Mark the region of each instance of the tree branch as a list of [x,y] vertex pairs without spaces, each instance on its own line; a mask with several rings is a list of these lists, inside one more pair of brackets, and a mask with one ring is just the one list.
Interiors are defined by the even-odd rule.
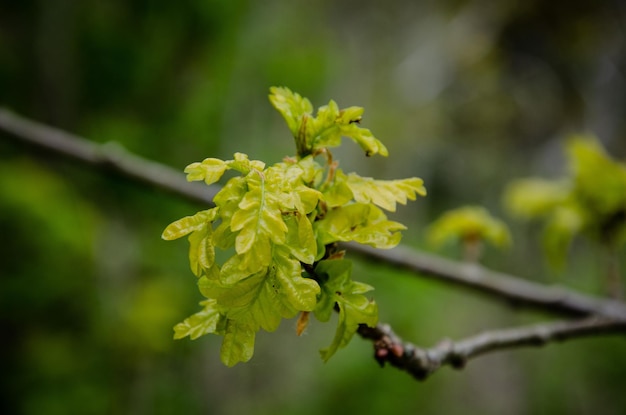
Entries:
[[418,380],[423,380],[443,366],[448,365],[457,369],[462,369],[470,359],[491,352],[508,349],[529,346],[542,346],[551,342],[562,341],[593,335],[623,333],[626,331],[626,320],[621,320],[602,317],[591,317],[573,321],[560,321],[517,328],[489,331],[456,342],[446,339],[430,349],[422,349],[404,341],[394,333],[388,325],[377,325],[374,329],[361,324],[358,331],[361,336],[374,342],[375,358],[382,367],[387,363],[401,370],[406,371]]
[[563,315],[578,316],[599,315],[612,318],[626,319],[626,304],[612,299],[598,298],[580,293],[560,286],[548,286],[536,283],[507,274],[490,270],[477,264],[455,262],[444,258],[400,246],[390,250],[382,250],[359,244],[349,243],[340,245],[349,252],[356,253],[370,261],[378,261],[386,265],[452,284],[457,285],[485,294],[493,296],[516,306],[539,309]]
[[98,144],[66,132],[19,116],[4,109],[0,109],[0,129],[8,133],[14,138],[27,143],[39,149],[59,155],[74,161],[78,161],[101,170],[118,173],[126,177],[182,197],[188,200],[206,205],[213,205],[212,199],[219,190],[218,186],[206,186],[199,183],[188,183],[181,172],[159,163],[134,155],[115,143]]
[[[350,243],[342,246],[368,260],[379,261],[386,265],[460,286],[504,300],[514,305],[534,308],[570,316],[590,316],[582,320],[559,322],[520,328],[488,332],[454,343],[448,340],[430,349],[421,349],[403,341],[387,326],[379,325],[375,328],[359,327],[359,333],[363,338],[374,340],[375,356],[381,364],[388,363],[410,373],[417,379],[423,379],[445,364],[460,369],[469,359],[488,352],[522,346],[538,346],[553,341],[571,339],[583,336],[622,332],[626,332],[626,305],[618,301],[597,298],[557,286],[545,286],[472,264],[459,263],[401,247],[386,251],[375,249],[367,246]],[[108,172],[114,172],[123,176],[204,205],[212,205],[212,199],[220,187],[186,182],[182,173],[163,165],[137,156],[112,143],[100,145],[68,133],[24,118],[0,109],[0,130],[4,130],[10,136],[35,147]]]

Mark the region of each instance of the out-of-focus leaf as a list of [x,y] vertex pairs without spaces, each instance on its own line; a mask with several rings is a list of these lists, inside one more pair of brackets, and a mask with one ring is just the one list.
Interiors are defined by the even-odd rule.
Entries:
[[555,208],[549,218],[543,233],[543,246],[550,264],[558,269],[563,267],[568,249],[574,237],[581,231],[585,224],[585,219],[582,212],[574,206],[563,205]]
[[594,137],[572,137],[568,142],[566,148],[574,178],[574,195],[581,205],[591,213],[606,216],[611,216],[616,212],[626,210],[626,165],[618,163],[610,158]]
[[512,213],[525,218],[546,218],[547,222],[544,234],[544,247],[552,264],[562,264],[565,252],[576,234],[583,234],[606,246],[618,246],[626,241],[626,165],[615,161],[608,156],[596,138],[591,136],[573,136],[567,142],[566,149],[570,166],[570,177],[556,181],[529,179],[514,182],[507,190],[504,201],[507,207]]
[[505,206],[510,213],[518,217],[525,218],[533,218],[542,217],[549,213],[557,206],[566,202],[571,191],[571,187],[568,181],[552,181],[536,178],[514,180],[506,188],[503,199]]
[[431,244],[435,246],[440,246],[450,240],[470,241],[481,240],[487,241],[498,247],[507,247],[511,242],[510,233],[505,223],[500,220],[493,217],[485,208],[478,206],[466,206],[446,212],[431,225],[428,232],[428,239]]

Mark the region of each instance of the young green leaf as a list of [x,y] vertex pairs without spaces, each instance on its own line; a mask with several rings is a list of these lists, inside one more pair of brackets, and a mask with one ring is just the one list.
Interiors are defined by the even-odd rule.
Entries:
[[203,335],[216,332],[219,321],[223,318],[220,313],[216,305],[216,300],[212,299],[207,299],[199,303],[203,306],[203,310],[194,314],[175,326],[174,329],[175,332],[174,339],[180,339],[188,335],[191,339],[195,339]]
[[234,160],[232,160],[225,162],[227,166],[231,169],[237,170],[243,175],[248,175],[252,170],[261,171],[265,168],[265,163],[261,161],[257,160],[249,160],[248,155],[241,153],[234,153]]
[[360,324],[364,324],[370,327],[374,327],[378,321],[378,311],[376,303],[366,298],[364,295],[345,293],[336,296],[337,303],[339,308],[339,320],[335,336],[330,346],[320,351],[321,356],[324,361],[328,361],[337,350],[346,346],[356,332]]
[[311,102],[305,98],[285,87],[271,87],[269,98],[272,104],[281,114],[285,120],[294,137],[297,136],[303,119],[306,115],[310,115],[312,113],[313,109]]
[[189,260],[191,269],[194,274],[199,277],[214,265],[215,257],[215,252],[212,240],[212,229],[210,225],[206,225],[201,229],[196,231],[191,234],[188,239],[189,243]]
[[435,246],[441,246],[446,242],[452,240],[459,240],[463,242],[472,241],[487,241],[497,247],[507,247],[511,242],[511,237],[508,228],[504,222],[492,216],[485,208],[478,206],[465,206],[460,208],[454,209],[446,212],[433,223],[430,228],[428,234],[428,238],[430,243]]
[[570,196],[571,188],[569,181],[553,181],[537,178],[528,178],[515,180],[508,184],[504,193],[503,199],[505,206],[510,213],[515,216],[526,219],[532,219],[548,215],[556,207],[565,203]]
[[413,178],[398,180],[377,180],[370,178],[361,177],[354,173],[350,173],[347,177],[346,184],[352,192],[355,201],[361,203],[373,203],[378,206],[394,213],[396,209],[396,202],[405,205],[407,200],[415,200],[417,195],[426,196],[426,190],[423,184],[423,180],[419,178]]
[[318,109],[317,116],[309,120],[306,126],[307,147],[312,152],[326,148],[336,147],[340,145],[342,136],[352,139],[365,151],[367,156],[378,154],[383,156],[387,156],[388,152],[385,146],[377,139],[372,135],[371,131],[358,125],[361,119],[363,109],[358,107],[351,107],[345,110],[340,111],[335,101],[331,100],[327,106],[323,106]]
[[184,171],[187,175],[187,181],[197,181],[204,180],[207,185],[211,185],[219,180],[228,168],[227,163],[219,159],[213,158],[208,158],[199,163],[198,161],[187,166]]
[[505,196],[506,207],[515,215],[526,218],[544,217],[546,221],[543,243],[549,261],[554,265],[561,266],[573,236],[582,233],[606,248],[613,249],[626,242],[626,222],[625,218],[626,206],[626,165],[610,158],[595,137],[583,136],[575,136],[570,138],[565,145],[570,167],[569,175],[560,180],[552,181],[536,179],[519,180],[510,185]]
[[275,250],[274,262],[276,285],[274,288],[280,297],[280,301],[288,303],[292,308],[298,311],[312,311],[315,309],[320,288],[317,282],[310,278],[306,278],[302,277],[302,265],[296,260],[291,258],[288,252],[284,248],[280,247]]
[[288,230],[285,243],[285,246],[293,257],[306,264],[312,264],[317,256],[317,244],[312,225],[307,216],[296,213],[292,215],[285,216],[285,220]]
[[258,264],[267,265],[270,261],[269,252],[270,240],[276,244],[283,244],[285,240],[285,235],[288,229],[282,218],[282,214],[275,196],[267,190],[264,178],[251,173],[248,177],[248,184],[249,190],[238,205],[239,209],[233,214],[230,223],[231,230],[237,233],[235,247],[238,254],[243,255],[253,250],[255,254],[245,256],[251,263],[251,268],[257,268]]
[[322,288],[315,311],[316,318],[321,321],[328,321],[335,307],[339,307],[339,319],[337,329],[333,340],[330,346],[320,351],[322,357],[325,362],[339,349],[347,345],[361,323],[372,327],[377,324],[378,312],[376,304],[361,294],[372,290],[372,286],[350,280],[351,268],[350,260],[337,259],[320,261],[315,269],[316,275],[323,281]]
[[174,222],[167,226],[162,235],[163,240],[174,240],[193,232],[200,230],[206,226],[216,218],[218,212],[218,208],[207,209],[209,210],[200,211],[194,215],[185,217]]
[[300,311],[312,311],[316,304],[316,297],[319,292],[319,286],[314,280],[301,277],[301,266],[299,262],[288,257],[288,253],[277,248],[271,267],[242,280],[231,286],[216,290],[213,288],[211,293],[216,295],[219,306],[226,311],[227,318],[245,322],[258,330],[258,327],[270,332],[276,330],[282,318],[292,318]]
[[344,259],[336,259],[332,260],[324,260],[319,262],[314,270],[317,277],[321,282],[321,290],[315,310],[315,317],[320,321],[325,322],[329,321],[334,309],[336,301],[336,293],[342,291],[350,283],[350,276],[352,269],[352,263]]
[[226,326],[220,354],[221,359],[224,364],[231,367],[240,362],[245,362],[251,359],[253,355],[256,331],[248,324],[228,319]]
[[282,317],[282,305],[277,302],[275,292],[273,291],[272,282],[268,270],[265,270],[240,281],[232,286],[222,290],[222,294],[217,297],[218,304],[226,311],[226,316],[230,319],[236,320],[240,322],[244,322],[256,331],[261,328],[269,332],[276,330]]
[[389,221],[383,211],[371,204],[355,203],[329,210],[324,218],[316,222],[315,227],[317,237],[325,245],[339,241],[354,241],[384,249],[392,248],[399,243],[401,235],[398,231],[407,228],[399,222]]

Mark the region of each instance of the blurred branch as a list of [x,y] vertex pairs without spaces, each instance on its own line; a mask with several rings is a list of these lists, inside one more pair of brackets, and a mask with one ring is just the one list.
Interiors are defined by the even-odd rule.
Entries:
[[[594,298],[562,287],[537,284],[510,275],[489,270],[476,264],[459,263],[401,247],[385,251],[358,244],[341,244],[348,250],[370,260],[378,261],[387,265],[461,286],[502,299],[516,306],[529,307],[571,316],[592,316],[586,319],[567,322],[551,323],[529,327],[488,332],[455,343],[446,341],[430,349],[420,349],[403,341],[387,326],[380,325],[373,329],[363,326],[359,330],[360,336],[375,341],[376,357],[381,364],[388,362],[394,366],[409,372],[418,379],[423,379],[443,365],[462,367],[468,359],[492,351],[515,347],[543,345],[548,342],[585,336],[626,331],[626,305],[615,300]],[[45,151],[106,171],[117,173],[134,180],[164,190],[188,200],[206,205],[212,205],[212,200],[219,187],[186,182],[182,174],[171,168],[137,156],[112,143],[100,145],[58,129],[41,124],[0,109],[0,128],[13,138]]]
[[197,183],[190,183],[185,180],[182,173],[170,167],[136,156],[115,143],[98,144],[55,128],[22,117],[0,108],[0,129],[8,133],[14,138],[27,143],[39,149],[104,170],[118,173],[141,183],[147,184],[195,202],[212,205],[212,199],[219,189],[216,185],[208,187]]
[[457,262],[433,255],[400,246],[390,250],[382,250],[363,245],[350,243],[341,245],[351,253],[357,253],[368,260],[377,261],[393,267],[456,285],[460,285],[469,289],[496,297],[513,305],[539,309],[559,314],[573,316],[580,316],[599,315],[612,318],[626,319],[626,304],[615,300],[600,298],[596,298],[559,286],[548,286],[536,283],[517,277],[485,268],[477,264]]
[[542,346],[551,342],[562,341],[588,336],[621,333],[626,333],[626,320],[601,317],[591,317],[573,321],[561,321],[522,327],[509,329],[489,331],[455,342],[448,339],[429,349],[422,349],[404,341],[395,334],[388,325],[377,325],[374,329],[361,324],[358,332],[364,338],[374,341],[375,357],[382,367],[387,363],[397,368],[406,371],[418,380],[423,380],[443,366],[448,365],[457,369],[462,369],[470,359],[491,352],[508,349],[529,346]]

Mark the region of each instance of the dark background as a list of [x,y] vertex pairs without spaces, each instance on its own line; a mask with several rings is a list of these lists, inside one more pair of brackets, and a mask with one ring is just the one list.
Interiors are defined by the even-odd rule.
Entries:
[[[511,224],[515,245],[507,252],[486,251],[486,265],[544,283],[557,283],[592,293],[600,293],[598,249],[583,240],[576,242],[569,266],[557,272],[543,261],[537,228],[510,221],[501,207],[501,195],[507,180],[530,175],[557,177],[566,170],[561,145],[569,133],[594,132],[614,158],[626,158],[626,5],[621,1],[372,1],[108,0],[0,0],[0,106],[102,143],[115,141],[131,151],[179,169],[207,157],[230,159],[237,150],[271,163],[295,152],[285,122],[266,100],[270,85],[284,85],[310,98],[316,108],[334,98],[341,106],[365,106],[364,125],[389,147],[390,157],[369,159],[350,141],[335,153],[344,170],[381,178],[423,177],[430,195],[401,209],[393,218],[408,224],[403,243],[425,249],[425,227],[444,210],[466,204],[484,205]],[[108,176],[36,151],[0,133],[0,289],[1,355],[0,412],[8,414],[168,414],[172,413],[257,414],[381,413],[462,414],[625,414],[626,343],[622,337],[589,339],[489,355],[471,362],[462,373],[445,368],[423,384],[392,368],[380,369],[371,357],[371,344],[358,338],[324,365],[316,351],[330,342],[335,327],[314,322],[303,337],[295,337],[295,322],[287,320],[275,334],[260,333],[253,361],[228,370],[219,361],[219,338],[210,335],[196,341],[172,341],[172,326],[196,310],[200,297],[188,268],[186,242],[166,243],[160,239],[161,230],[173,220],[204,208],[114,175]],[[401,337],[427,347],[446,337],[457,339],[487,329],[521,324],[548,317],[514,310],[476,295],[377,266],[356,262],[354,278],[374,285],[382,321],[391,323]],[[452,247],[444,254],[459,257]]]

